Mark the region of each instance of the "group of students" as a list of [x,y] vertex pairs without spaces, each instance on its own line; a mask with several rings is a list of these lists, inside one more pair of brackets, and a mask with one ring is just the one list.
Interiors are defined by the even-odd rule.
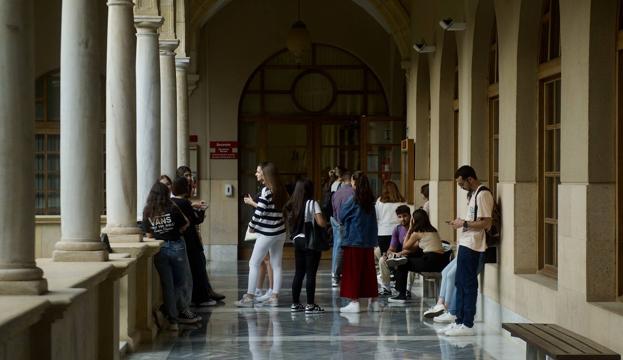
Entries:
[[[463,165],[454,173],[457,185],[468,192],[468,208],[465,217],[446,221],[455,230],[460,230],[456,258],[450,262],[450,251],[445,249],[436,228],[431,224],[428,214],[428,202],[412,213],[394,182],[386,181],[380,197],[374,198],[368,177],[361,171],[352,172],[340,167],[330,171],[330,179],[324,184],[322,205],[315,201],[313,182],[305,179],[298,179],[290,196],[282,184],[274,164],[266,162],[258,165],[255,175],[263,187],[256,200],[248,193],[244,201],[255,208],[248,231],[256,234],[257,238],[249,264],[249,279],[247,291],[235,304],[240,307],[252,307],[258,304],[278,306],[281,285],[283,247],[287,239],[296,243],[296,239],[305,235],[303,223],[311,221],[321,227],[331,227],[333,243],[332,270],[332,286],[340,288],[340,295],[350,301],[338,311],[342,313],[357,313],[361,311],[360,299],[368,299],[368,311],[379,311],[378,295],[389,296],[388,301],[394,303],[405,303],[410,297],[409,273],[422,272],[442,272],[443,279],[438,303],[426,312],[424,316],[451,323],[439,332],[449,336],[472,335],[478,284],[477,274],[482,270],[485,248],[485,230],[491,226],[493,203],[491,192],[480,184],[472,167]],[[321,250],[295,246],[295,274],[292,286],[292,312],[320,313],[325,310],[315,302],[316,275],[321,257]],[[258,297],[258,276],[262,265],[269,262],[272,269],[272,290],[269,296]],[[306,281],[307,306],[301,305],[300,296],[304,277]],[[394,272],[396,294],[391,297],[390,274]],[[377,261],[380,274],[381,294],[377,285]],[[428,185],[420,191],[428,201]]]
[[203,222],[207,205],[201,201],[193,202],[189,200],[194,186],[191,169],[185,165],[177,169],[173,182],[168,175],[163,175],[155,182],[150,191],[143,212],[141,226],[148,237],[163,241],[160,251],[154,258],[154,264],[159,274],[162,291],[163,303],[160,309],[153,311],[157,327],[175,331],[179,329],[179,324],[194,324],[201,321],[201,317],[191,310],[191,307],[198,308],[215,305],[226,297],[214,291],[210,283],[206,269],[206,260],[200,235],[196,227]]

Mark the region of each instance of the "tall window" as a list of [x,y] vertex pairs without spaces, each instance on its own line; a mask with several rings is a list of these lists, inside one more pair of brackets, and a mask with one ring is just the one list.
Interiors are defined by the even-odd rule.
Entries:
[[561,126],[560,109],[561,105],[560,32],[559,5],[558,0],[544,0],[540,25],[539,64],[538,74],[539,82],[539,210],[539,267],[542,273],[549,276],[557,277],[558,221],[558,186],[560,182],[560,142]]
[[495,197],[497,189],[496,186],[499,181],[499,67],[498,52],[497,29],[495,20],[492,27],[489,51],[489,67],[488,75],[489,80],[488,93],[489,141],[489,186]]
[[59,133],[60,119],[60,76],[58,70],[37,78],[35,89],[35,104],[36,124],[35,147],[35,206],[37,215],[53,215],[60,214],[60,137]]
[[[45,74],[36,79],[35,84],[35,188],[35,207],[36,215],[60,215],[60,120],[60,72],[56,70]],[[102,115],[102,138],[104,139],[105,126],[104,117]],[[105,153],[102,165],[105,173]],[[104,185],[102,191],[106,190]]]
[[623,4],[619,0],[618,32],[617,37],[617,119],[616,123],[617,149],[617,206],[616,212],[617,220],[617,266],[618,270],[617,275],[618,295],[623,297],[623,156],[621,155],[623,152]]

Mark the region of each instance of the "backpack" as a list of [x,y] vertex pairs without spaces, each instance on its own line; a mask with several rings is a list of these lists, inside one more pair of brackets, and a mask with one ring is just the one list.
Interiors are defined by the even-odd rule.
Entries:
[[[494,201],[491,218],[492,218],[492,224],[489,229],[485,229],[486,237],[486,243],[488,247],[496,246],[500,243],[501,235],[501,215],[500,208],[494,198]],[[477,190],[475,197],[475,218],[478,219],[478,209],[477,198],[478,194],[482,191],[487,191],[491,193],[491,190],[484,186]]]
[[305,211],[302,215],[303,219],[303,225],[302,232],[294,236],[293,239],[295,248],[302,250],[324,251],[329,249],[329,244],[326,230],[319,226],[315,221],[314,204],[314,200],[308,200],[305,205]]

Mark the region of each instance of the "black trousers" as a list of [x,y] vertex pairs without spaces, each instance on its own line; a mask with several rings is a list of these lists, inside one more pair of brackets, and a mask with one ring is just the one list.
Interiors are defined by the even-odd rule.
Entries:
[[381,254],[385,254],[388,250],[390,246],[391,240],[391,235],[387,235],[389,236],[378,236],[378,242],[381,253]]
[[295,273],[292,285],[292,295],[294,304],[300,304],[300,295],[302,287],[303,279],[306,278],[306,286],[307,304],[315,304],[316,273],[318,269],[321,256],[321,252],[312,250],[304,250],[295,248]]
[[426,253],[419,253],[414,256],[408,256],[408,262],[396,268],[395,278],[396,284],[396,289],[400,295],[405,295],[408,276],[408,272],[411,271],[420,273],[423,272],[441,272],[449,262],[445,254],[443,254],[432,252]]
[[186,247],[189,264],[192,276],[193,287],[192,294],[192,302],[198,304],[208,301],[211,299],[210,295],[212,291],[206,268],[206,259],[200,239],[189,236],[184,238],[186,242]]

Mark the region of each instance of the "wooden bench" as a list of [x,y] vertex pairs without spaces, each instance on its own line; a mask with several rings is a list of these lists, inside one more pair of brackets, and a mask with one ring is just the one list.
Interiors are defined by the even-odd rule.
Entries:
[[587,338],[565,329],[560,326],[553,324],[509,323],[503,323],[502,328],[510,332],[511,336],[520,338],[527,343],[526,354],[526,359],[530,360],[535,359],[544,360],[546,355],[553,359],[580,359],[584,360],[597,359],[620,360],[620,355],[615,353],[609,349],[602,346]]

